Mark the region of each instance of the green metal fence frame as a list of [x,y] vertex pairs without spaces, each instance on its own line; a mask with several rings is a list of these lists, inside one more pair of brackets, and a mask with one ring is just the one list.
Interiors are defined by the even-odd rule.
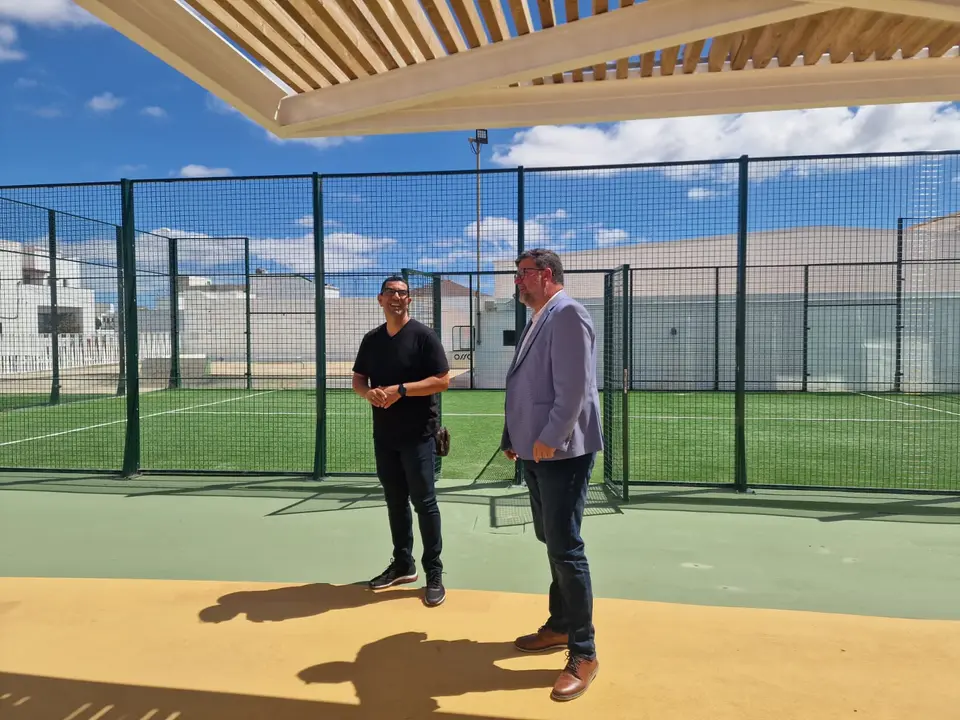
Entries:
[[[835,159],[904,158],[958,156],[959,151],[812,155],[751,158],[746,155],[733,159],[637,164],[482,170],[482,175],[515,174],[517,179],[517,251],[524,251],[525,178],[528,173],[545,173],[736,164],[738,169],[738,199],[735,334],[734,471],[729,483],[697,483],[698,487],[728,487],[742,494],[752,487],[795,488],[790,485],[749,485],[748,478],[745,413],[746,393],[746,298],[748,245],[749,173],[751,162],[794,162]],[[117,229],[118,309],[120,372],[116,395],[126,396],[126,427],[122,468],[115,470],[85,470],[130,477],[140,474],[170,474],[174,472],[141,468],[139,393],[139,348],[137,324],[137,292],[135,187],[141,183],[184,183],[205,181],[197,179],[167,178],[136,181],[124,178],[117,183],[79,183],[0,187],[0,199],[7,200],[2,191],[30,188],[57,188],[113,185],[119,188],[120,225]],[[311,179],[312,195],[317,369],[325,367],[326,357],[324,238],[324,180],[337,178],[442,176],[474,174],[474,170],[324,174],[233,177],[229,180]],[[690,483],[637,481],[629,479],[629,392],[633,390],[633,351],[629,303],[624,303],[623,365],[624,369],[623,416],[624,500],[628,497],[629,487],[661,485],[677,486]],[[314,459],[311,473],[282,473],[289,476],[308,476],[319,482],[327,477],[327,436],[326,373],[316,373],[316,426]],[[897,220],[897,312],[896,389],[902,376],[901,360],[903,237],[905,216]],[[803,341],[804,390],[806,390],[809,265],[804,266]],[[801,486],[803,490],[844,490],[858,492],[892,492],[887,488]],[[470,274],[452,271],[448,273],[423,273],[434,277],[435,323],[439,323],[440,279],[444,274]],[[175,471],[201,475],[273,475],[277,473],[246,471]],[[55,211],[50,209],[49,242],[51,257],[55,258],[57,245]],[[719,326],[720,267],[715,267],[715,327]],[[517,301],[515,320],[517,337],[526,323],[526,309]],[[51,404],[60,398],[57,362],[51,384]],[[715,344],[714,390],[719,392],[719,342]],[[916,494],[945,494],[943,490],[899,488],[896,492]],[[629,293],[633,274],[639,270],[621,267]],[[517,462],[514,481],[522,485],[522,464]],[[176,241],[171,239],[170,263],[176,263]],[[9,471],[39,470],[57,472],[42,468],[0,468]],[[245,256],[249,284],[249,242],[247,238]],[[171,386],[175,387],[175,372],[171,368]],[[56,308],[56,290],[52,292],[52,305]],[[248,311],[247,344],[250,342]],[[56,274],[55,259],[50,272]]]

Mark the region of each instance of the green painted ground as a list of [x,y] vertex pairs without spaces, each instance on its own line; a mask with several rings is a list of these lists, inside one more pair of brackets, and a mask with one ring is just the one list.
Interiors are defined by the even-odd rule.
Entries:
[[[610,502],[598,488],[592,493],[583,531],[597,596],[699,604],[795,609],[889,616],[960,619],[960,498],[925,498],[876,495],[855,497],[767,491],[746,495],[691,489],[648,493],[625,506]],[[109,577],[344,583],[366,579],[381,570],[391,555],[386,515],[377,486],[369,481],[329,481],[320,486],[287,480],[144,478],[122,481],[99,478],[8,475],[0,478],[0,576]],[[521,488],[467,486],[441,482],[445,575],[452,603],[457,588],[546,593],[549,580],[544,548],[533,536],[527,495]]]
[[[754,484],[899,489],[960,490],[960,402],[956,396],[780,393],[747,396],[745,429],[748,481]],[[316,397],[312,392],[285,390],[181,390],[145,393],[140,400],[142,469],[277,472],[310,472],[314,465]],[[727,484],[734,478],[734,394],[633,392],[629,395],[628,422],[630,479],[637,481]],[[116,469],[122,466],[126,402],[116,397],[64,403],[56,407],[28,402],[20,396],[6,396],[0,429],[0,468]],[[443,462],[443,478],[496,481],[512,477],[512,466],[497,453],[502,425],[503,393],[494,391],[450,391],[443,396],[444,421],[453,436],[451,454]],[[327,394],[326,469],[331,474],[373,473],[369,407],[350,391],[332,391]],[[602,457],[595,478],[602,475]],[[622,398],[614,398],[619,413]]]

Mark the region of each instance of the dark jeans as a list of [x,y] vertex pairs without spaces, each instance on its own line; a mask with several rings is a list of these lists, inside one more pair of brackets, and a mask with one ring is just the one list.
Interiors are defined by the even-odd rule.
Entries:
[[549,591],[549,618],[546,624],[554,631],[569,633],[568,647],[571,652],[591,657],[595,654],[594,627],[592,623],[593,597],[589,566],[580,532],[589,480],[596,457],[594,453],[573,458],[536,462],[529,460],[523,461],[524,475],[529,491],[536,537],[546,544],[552,579]]
[[435,460],[435,441],[432,437],[418,443],[392,444],[375,437],[374,444],[377,473],[384,491],[393,545],[393,559],[410,570],[416,569],[412,554],[413,544],[413,527],[410,506],[411,500],[418,517],[421,540],[423,545],[422,563],[425,573],[443,570],[440,558],[442,547],[440,514],[436,496],[434,472]]

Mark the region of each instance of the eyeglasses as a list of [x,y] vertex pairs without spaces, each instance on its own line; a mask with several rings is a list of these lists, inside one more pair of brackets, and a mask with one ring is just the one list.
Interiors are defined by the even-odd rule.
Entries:
[[399,297],[406,297],[409,295],[409,291],[400,289],[388,288],[382,289],[382,294],[386,296],[391,296],[395,295]]
[[514,278],[517,280],[523,279],[528,272],[534,272],[538,273],[543,271],[543,269],[535,268],[521,268],[514,274]]

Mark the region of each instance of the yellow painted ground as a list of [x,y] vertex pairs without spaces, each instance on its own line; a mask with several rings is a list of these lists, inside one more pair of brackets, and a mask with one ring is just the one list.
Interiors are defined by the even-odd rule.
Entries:
[[419,589],[396,590],[374,596],[363,588],[322,585],[291,586],[176,581],[0,579],[0,718],[7,720],[190,720],[226,718],[384,720],[432,717],[445,720],[570,718],[652,720],[828,720],[832,719],[957,720],[960,706],[960,623],[871,618],[794,612],[712,608],[598,599],[595,606],[601,673],[584,697],[564,705],[549,700],[549,690],[563,662],[563,652],[526,657],[511,650],[513,637],[535,629],[545,616],[546,600],[540,596],[449,590],[446,604],[433,610],[422,606]]

